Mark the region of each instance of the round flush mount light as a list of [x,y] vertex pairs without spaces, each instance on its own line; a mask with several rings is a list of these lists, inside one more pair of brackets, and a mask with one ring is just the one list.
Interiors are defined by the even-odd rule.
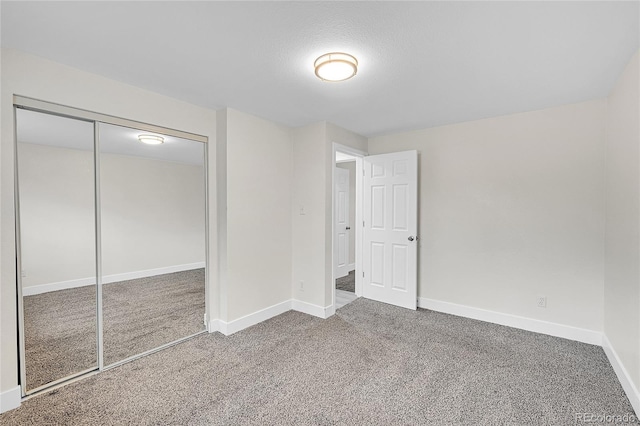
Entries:
[[351,55],[345,53],[336,52],[325,54],[317,58],[314,64],[316,76],[322,80],[327,81],[343,81],[351,78],[356,75],[357,71],[358,63],[357,59]]
[[164,138],[159,136],[153,135],[148,135],[144,134],[138,136],[139,141],[146,144],[153,145],[158,145],[164,143]]

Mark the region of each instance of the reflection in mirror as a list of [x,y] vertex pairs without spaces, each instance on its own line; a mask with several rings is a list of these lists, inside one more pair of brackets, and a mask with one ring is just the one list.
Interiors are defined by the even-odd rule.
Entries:
[[94,128],[93,123],[19,109],[16,111],[17,135],[17,157],[21,258],[20,267],[24,314],[24,355],[26,378],[25,390],[28,392],[54,381],[97,367],[97,321],[94,189]]
[[[145,352],[204,330],[203,315],[205,311],[205,191],[204,144],[197,142],[100,123],[100,176],[104,362],[108,365]],[[144,142],[145,136],[153,136]]]

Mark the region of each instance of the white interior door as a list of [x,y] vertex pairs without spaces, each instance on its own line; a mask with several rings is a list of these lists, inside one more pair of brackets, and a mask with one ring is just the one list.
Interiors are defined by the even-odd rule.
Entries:
[[417,309],[417,151],[407,151],[364,157],[364,226],[363,249],[363,297],[411,309]]
[[350,230],[349,217],[349,171],[345,169],[335,168],[335,173],[334,180],[335,188],[334,192],[335,196],[334,207],[335,205],[334,228],[334,245],[335,243],[334,252],[335,278],[340,278],[349,274],[349,234]]

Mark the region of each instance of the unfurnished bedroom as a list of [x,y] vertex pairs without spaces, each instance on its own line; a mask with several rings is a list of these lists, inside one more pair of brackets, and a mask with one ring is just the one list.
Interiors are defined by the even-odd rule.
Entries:
[[640,402],[640,1],[0,1],[0,8],[0,425],[121,425],[527,425],[638,424]]

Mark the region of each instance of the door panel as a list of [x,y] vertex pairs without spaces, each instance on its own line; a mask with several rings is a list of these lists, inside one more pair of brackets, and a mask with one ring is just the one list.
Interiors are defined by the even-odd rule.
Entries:
[[21,109],[16,109],[16,143],[18,195],[19,282],[22,297],[23,325],[21,355],[22,392],[26,395],[66,379],[98,367],[97,340],[97,294],[95,228],[94,155],[94,124],[89,122]]
[[335,181],[335,195],[334,234],[335,278],[340,278],[349,274],[349,228],[349,196],[349,182],[350,178],[348,169],[335,168],[334,183]]
[[412,151],[394,153],[365,157],[364,198],[364,249],[363,258],[364,276],[363,297],[412,309],[417,309],[417,151]]
[[150,145],[139,142],[139,135],[147,133],[136,129],[108,124],[100,124],[100,175],[102,271],[104,364],[111,365],[205,330],[203,319],[205,308],[205,188],[204,143],[158,134],[163,140],[162,144]]

